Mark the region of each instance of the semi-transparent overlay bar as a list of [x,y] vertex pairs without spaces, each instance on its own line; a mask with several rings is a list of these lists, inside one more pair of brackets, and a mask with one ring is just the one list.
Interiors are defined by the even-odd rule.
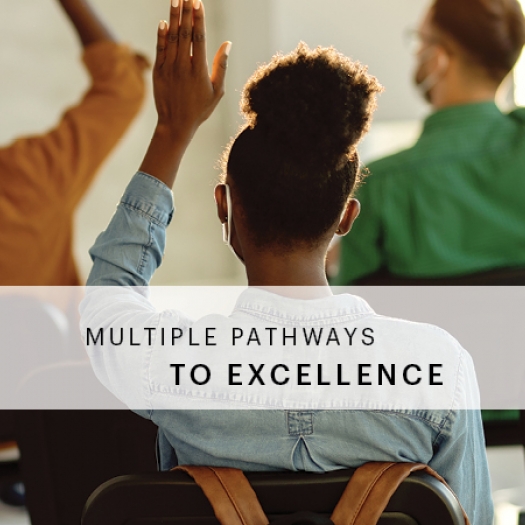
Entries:
[[285,288],[201,287],[124,287],[0,287],[0,409],[112,409],[127,406],[135,410],[184,409],[397,410],[525,409],[525,287],[360,287],[334,288],[330,297],[323,288]]

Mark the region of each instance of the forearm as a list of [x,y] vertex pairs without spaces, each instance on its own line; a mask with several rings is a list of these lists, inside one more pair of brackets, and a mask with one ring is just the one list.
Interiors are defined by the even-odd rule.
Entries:
[[93,43],[101,41],[116,41],[114,36],[106,25],[101,20],[96,13],[87,0],[59,0],[59,2],[74,26],[83,46],[85,47]]
[[177,173],[179,167],[187,147],[191,140],[191,133],[182,131],[178,133],[169,128],[158,125],[155,130],[153,136],[142,163],[139,170],[158,179],[169,187],[173,187]]

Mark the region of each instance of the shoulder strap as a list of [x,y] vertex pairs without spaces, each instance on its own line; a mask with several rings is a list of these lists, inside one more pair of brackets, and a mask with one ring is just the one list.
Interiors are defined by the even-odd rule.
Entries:
[[[369,462],[357,469],[348,484],[331,517],[335,525],[375,525],[378,521],[393,494],[405,478],[415,471],[422,470],[441,481],[450,489],[443,478],[427,465],[418,463]],[[462,507],[466,525],[470,525],[469,519]]]
[[252,487],[241,470],[232,468],[192,466],[179,466],[172,470],[181,470],[187,472],[201,488],[212,506],[219,522],[223,525],[268,525],[268,520],[262,508]]

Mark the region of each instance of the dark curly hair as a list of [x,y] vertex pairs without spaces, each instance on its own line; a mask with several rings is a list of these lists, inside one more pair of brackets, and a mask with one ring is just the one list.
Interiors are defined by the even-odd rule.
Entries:
[[482,66],[486,70],[490,77],[499,83],[511,71],[518,59],[525,43],[525,21],[521,7],[517,0],[435,0],[432,7],[432,20],[436,26],[454,38],[475,62]]
[[318,48],[311,50],[302,42],[293,52],[285,56],[276,55],[269,64],[260,66],[246,84],[241,102],[241,109],[248,122],[226,151],[223,160],[223,172],[228,174],[239,197],[245,218],[256,244],[278,246],[286,249],[292,241],[315,247],[338,218],[359,180],[359,161],[355,147],[368,129],[376,104],[375,95],[383,90],[376,79],[368,74],[366,67],[349,59],[332,48]]

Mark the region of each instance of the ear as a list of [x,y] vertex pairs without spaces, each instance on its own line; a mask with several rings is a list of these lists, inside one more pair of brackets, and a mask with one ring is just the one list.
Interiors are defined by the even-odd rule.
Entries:
[[435,45],[436,53],[436,61],[438,70],[443,76],[447,71],[450,64],[450,56],[448,52],[444,47],[440,45]]
[[361,208],[360,202],[356,199],[352,198],[348,202],[342,215],[339,224],[339,226],[336,232],[337,235],[344,236],[349,233],[352,227],[355,220],[359,215]]
[[226,188],[224,184],[220,183],[215,186],[214,193],[215,200],[216,204],[217,214],[221,224],[227,223],[228,213],[228,208],[226,194]]

